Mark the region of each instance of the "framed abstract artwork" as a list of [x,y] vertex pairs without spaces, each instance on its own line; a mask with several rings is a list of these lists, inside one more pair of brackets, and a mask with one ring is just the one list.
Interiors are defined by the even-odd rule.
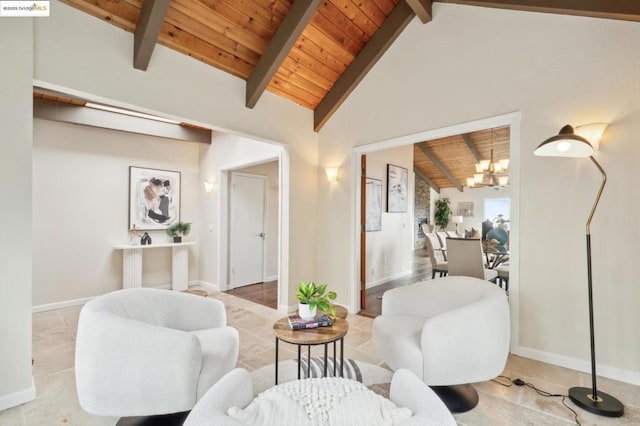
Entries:
[[457,214],[458,216],[469,217],[473,217],[474,215],[474,203],[472,202],[461,202],[459,203],[458,204]]
[[181,172],[129,166],[129,228],[142,231],[155,230],[163,230],[174,223],[179,221],[180,211]]
[[392,213],[404,213],[408,211],[408,169],[390,164],[387,164],[387,212]]
[[377,179],[366,177],[366,193],[365,232],[381,231],[382,196],[382,181]]

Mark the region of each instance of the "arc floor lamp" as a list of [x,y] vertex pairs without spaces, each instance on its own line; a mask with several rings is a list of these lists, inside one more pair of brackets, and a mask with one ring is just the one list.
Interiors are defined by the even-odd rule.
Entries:
[[[618,399],[606,393],[597,390],[596,379],[596,370],[593,305],[590,224],[606,182],[606,174],[600,165],[593,156],[594,146],[585,138],[575,133],[572,126],[566,125],[560,130],[559,134],[547,139],[538,146],[534,153],[539,156],[583,158],[588,157],[598,169],[602,176],[602,181],[593,206],[587,220],[586,226],[587,267],[590,337],[591,363],[592,388],[578,387],[569,388],[569,398],[578,406],[595,414],[610,417],[621,417],[624,413],[624,406]],[[584,126],[586,131],[596,131],[596,145],[607,124],[596,123],[592,125]]]

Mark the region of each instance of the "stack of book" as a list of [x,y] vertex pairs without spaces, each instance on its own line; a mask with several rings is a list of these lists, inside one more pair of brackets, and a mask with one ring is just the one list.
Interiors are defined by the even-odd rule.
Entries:
[[292,330],[300,330],[333,325],[332,319],[325,313],[321,313],[313,318],[307,319],[302,319],[299,315],[295,314],[289,316],[288,318],[289,324]]

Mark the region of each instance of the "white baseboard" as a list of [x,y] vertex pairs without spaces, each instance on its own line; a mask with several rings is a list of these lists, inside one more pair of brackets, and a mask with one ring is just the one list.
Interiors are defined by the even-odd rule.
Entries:
[[66,308],[76,306],[83,305],[94,298],[95,296],[91,297],[64,301],[34,306],[32,308],[32,312],[35,313]]
[[[579,371],[587,373],[591,373],[591,365],[590,361],[566,356],[537,350],[520,346],[511,352],[513,353],[528,358],[547,363]],[[637,371],[625,370],[619,368],[601,364],[597,364],[596,369],[597,375],[603,377],[635,385],[640,385],[640,372]]]
[[390,281],[404,277],[408,275],[412,274],[413,270],[408,270],[382,279],[368,283],[366,285],[366,289],[367,289],[378,286],[379,285],[384,284]]
[[269,282],[278,280],[278,276],[277,275],[273,275],[264,278],[264,282]]
[[298,305],[297,303],[293,305],[280,305],[278,309],[279,312],[281,312],[286,315],[287,314],[294,312],[298,309]]
[[190,286],[198,286],[217,292],[221,292],[220,287],[218,284],[214,284],[204,281],[194,281],[189,283]]
[[3,396],[0,396],[0,411],[13,407],[36,399],[36,390],[34,381],[32,376],[32,380],[30,388],[29,388]]
[[[83,305],[98,296],[93,296],[91,297],[63,301],[40,305],[34,306],[32,308],[32,313],[36,313],[66,308],[76,306]],[[198,285],[209,288],[216,291],[220,291],[218,287],[212,284],[207,283],[200,281],[190,281],[188,284],[189,286]],[[166,289],[171,289],[173,285],[169,284],[163,284],[155,286],[149,288]]]

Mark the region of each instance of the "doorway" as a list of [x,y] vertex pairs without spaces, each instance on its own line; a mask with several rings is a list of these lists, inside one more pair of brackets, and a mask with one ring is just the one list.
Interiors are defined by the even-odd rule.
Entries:
[[232,172],[231,176],[230,207],[230,283],[231,289],[264,282],[265,270],[265,186],[266,176]]
[[264,162],[235,168],[226,172],[228,207],[228,268],[226,292],[235,296],[276,309],[278,308],[280,227],[281,213],[280,179],[281,175],[280,159],[269,159]]
[[[353,201],[353,226],[352,247],[356,261],[352,273],[352,292],[353,310],[359,313],[362,309],[362,283],[366,277],[362,277],[361,266],[361,261],[367,254],[361,246],[360,241],[362,237],[362,191],[361,186],[362,174],[361,160],[363,156],[367,155],[367,167],[373,154],[385,150],[400,148],[432,140],[506,126],[510,128],[509,156],[511,160],[510,171],[511,202],[510,243],[510,278],[511,334],[511,347],[518,347],[519,317],[519,204],[520,198],[519,189],[520,113],[516,112],[423,132],[382,141],[356,147],[352,151],[352,186],[355,190]],[[368,263],[366,269],[367,274],[375,270],[375,265]],[[386,221],[383,215],[383,229]],[[370,175],[366,170],[364,176]],[[392,278],[405,278],[400,276]],[[368,240],[372,235],[367,235]]]

